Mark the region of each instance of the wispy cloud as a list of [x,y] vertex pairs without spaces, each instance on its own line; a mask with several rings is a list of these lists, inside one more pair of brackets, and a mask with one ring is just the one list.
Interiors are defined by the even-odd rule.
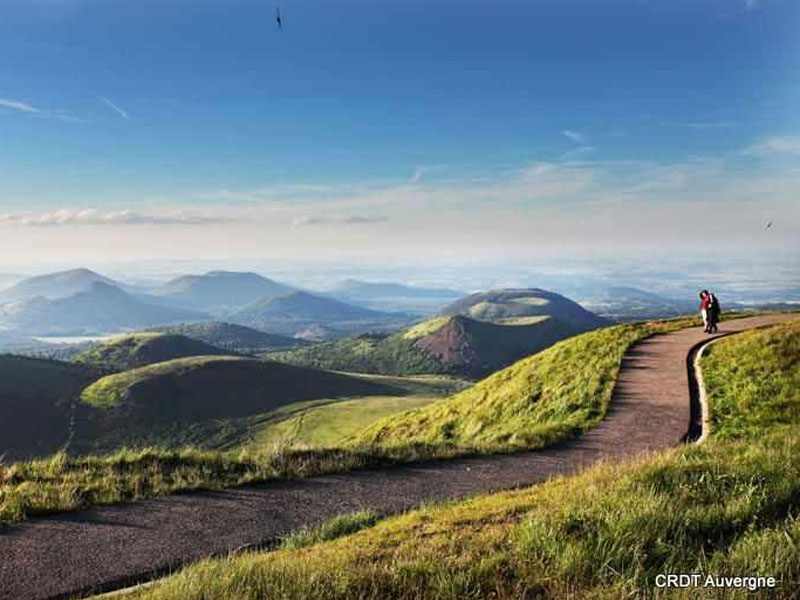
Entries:
[[101,102],[110,108],[115,112],[121,117],[125,119],[129,119],[129,113],[113,102],[107,98],[104,97],[100,98]]
[[64,209],[50,212],[24,212],[0,214],[0,225],[11,225],[25,227],[50,227],[84,225],[90,226],[105,225],[198,225],[219,223],[229,220],[224,217],[189,213],[184,211],[157,213],[146,213],[129,210],[112,211],[96,209],[86,209],[80,210]]
[[416,168],[412,176],[409,181],[409,183],[414,184],[418,183],[426,172],[428,168],[421,166]]
[[350,216],[339,217],[317,216],[307,216],[298,218],[293,221],[294,227],[300,227],[320,225],[364,225],[384,223],[388,221],[388,218],[384,216],[364,215],[348,215]]
[[6,108],[22,112],[36,114],[43,114],[46,112],[41,109],[37,108],[26,102],[5,98],[0,98],[0,107]]
[[563,136],[567,138],[571,141],[578,144],[584,144],[586,141],[586,137],[581,133],[574,130],[566,129],[561,132]]
[[800,153],[800,136],[780,136],[776,137],[767,138],[752,146],[746,149],[743,153],[755,156],[763,156],[771,154],[777,154],[786,153],[793,154]]
[[351,185],[308,184],[288,183],[269,186],[263,186],[257,189],[243,190],[222,189],[206,192],[193,193],[192,197],[198,200],[209,201],[218,201],[241,204],[250,204],[255,205],[267,203],[281,203],[293,201],[306,201],[328,197],[334,195],[353,191]]
[[83,122],[83,119],[72,116],[61,110],[46,110],[35,106],[27,102],[19,100],[7,98],[0,98],[0,107],[15,111],[46,118],[56,119],[69,122]]
[[562,154],[562,159],[567,160],[576,159],[580,157],[588,155],[592,153],[596,150],[595,146],[584,145],[570,150]]

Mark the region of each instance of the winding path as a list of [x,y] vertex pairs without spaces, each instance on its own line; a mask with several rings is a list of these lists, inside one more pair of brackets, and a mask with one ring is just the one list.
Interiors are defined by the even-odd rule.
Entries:
[[[322,522],[336,515],[367,507],[382,515],[404,511],[424,503],[464,497],[540,482],[555,475],[574,473],[602,459],[618,460],[678,444],[684,438],[698,436],[700,419],[696,398],[690,402],[688,391],[693,384],[692,352],[711,338],[696,328],[651,337],[632,348],[624,359],[607,418],[595,428],[577,440],[534,452],[429,463],[260,485],[217,492],[193,493],[123,505],[62,514],[30,521],[0,534],[0,600],[34,600],[71,597],[132,585],[205,557],[248,547],[269,547],[281,536],[300,527]],[[772,315],[725,322],[720,327],[720,335],[790,320],[798,315]]]

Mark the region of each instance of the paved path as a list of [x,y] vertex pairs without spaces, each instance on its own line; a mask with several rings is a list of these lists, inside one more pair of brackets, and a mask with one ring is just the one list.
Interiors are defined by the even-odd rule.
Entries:
[[[510,455],[449,461],[275,483],[217,492],[187,494],[131,504],[69,513],[33,520],[0,534],[0,599],[29,600],[69,597],[131,585],[204,557],[250,546],[267,547],[279,537],[302,526],[318,523],[336,515],[367,507],[383,515],[406,510],[427,502],[463,497],[539,482],[555,475],[576,472],[602,458],[616,460],[678,444],[687,433],[692,417],[688,390],[687,353],[709,337],[697,328],[654,337],[635,346],[625,357],[607,419],[581,438],[546,450]],[[720,335],[796,318],[794,314],[727,321],[720,326]]]

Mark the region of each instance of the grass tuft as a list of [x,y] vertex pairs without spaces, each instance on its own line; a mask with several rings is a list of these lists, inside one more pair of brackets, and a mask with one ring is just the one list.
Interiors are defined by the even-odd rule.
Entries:
[[315,527],[303,529],[290,535],[283,540],[280,547],[284,549],[296,549],[308,547],[321,542],[334,540],[372,526],[377,522],[378,518],[376,514],[369,510],[363,510],[338,516]]

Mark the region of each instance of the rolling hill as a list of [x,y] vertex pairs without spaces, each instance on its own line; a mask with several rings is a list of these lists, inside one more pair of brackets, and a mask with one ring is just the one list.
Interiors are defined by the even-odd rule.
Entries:
[[0,293],[0,301],[5,302],[20,301],[40,297],[50,300],[66,298],[89,290],[93,284],[100,283],[111,286],[124,287],[120,283],[85,268],[79,268],[26,278]]
[[291,292],[293,288],[251,272],[212,271],[202,275],[187,275],[176,278],[155,289],[152,293],[165,302],[175,305],[217,312],[239,309],[257,301],[276,297]]
[[264,332],[246,326],[223,322],[203,322],[201,323],[186,323],[150,328],[149,331],[181,335],[210,344],[217,347],[236,352],[249,353],[265,352],[289,349],[303,346],[308,343],[303,340]]
[[193,311],[148,303],[104,282],[94,281],[86,290],[67,297],[53,300],[40,296],[3,307],[5,312],[0,319],[3,325],[21,332],[43,335],[103,333],[155,324],[203,319],[206,315]]
[[[601,326],[604,321],[561,296],[537,290],[534,295],[531,291],[492,292],[492,302],[487,301],[488,294],[475,295],[451,306],[444,314],[390,336],[367,334],[272,355],[277,359],[300,365],[337,370],[398,375],[430,373],[450,374],[473,378],[479,378],[508,365],[519,359],[539,351],[565,338]],[[463,316],[460,312],[473,312],[485,317],[489,313],[495,318],[494,322]]]
[[125,335],[103,342],[98,343],[80,352],[72,358],[72,362],[90,365],[114,371],[121,371],[174,359],[195,356],[230,355],[229,351],[214,346],[182,335],[151,332]]
[[294,402],[321,399],[396,394],[397,390],[389,385],[346,375],[234,356],[202,356],[166,361],[107,376],[93,383],[83,390],[76,418],[76,429],[71,449],[76,452],[109,450],[124,445],[168,444],[177,446],[189,436],[193,427],[209,423],[214,430],[219,429],[219,422],[264,413]]
[[43,456],[55,452],[69,441],[72,402],[78,397],[82,389],[101,375],[97,370],[83,366],[54,361],[10,355],[0,355],[0,456],[8,461],[35,456]]
[[300,291],[296,291],[282,296],[265,298],[230,316],[230,321],[248,326],[287,335],[295,335],[306,330],[318,327],[323,331],[328,330],[346,332],[366,331],[400,326],[408,321],[407,315],[380,312]]

